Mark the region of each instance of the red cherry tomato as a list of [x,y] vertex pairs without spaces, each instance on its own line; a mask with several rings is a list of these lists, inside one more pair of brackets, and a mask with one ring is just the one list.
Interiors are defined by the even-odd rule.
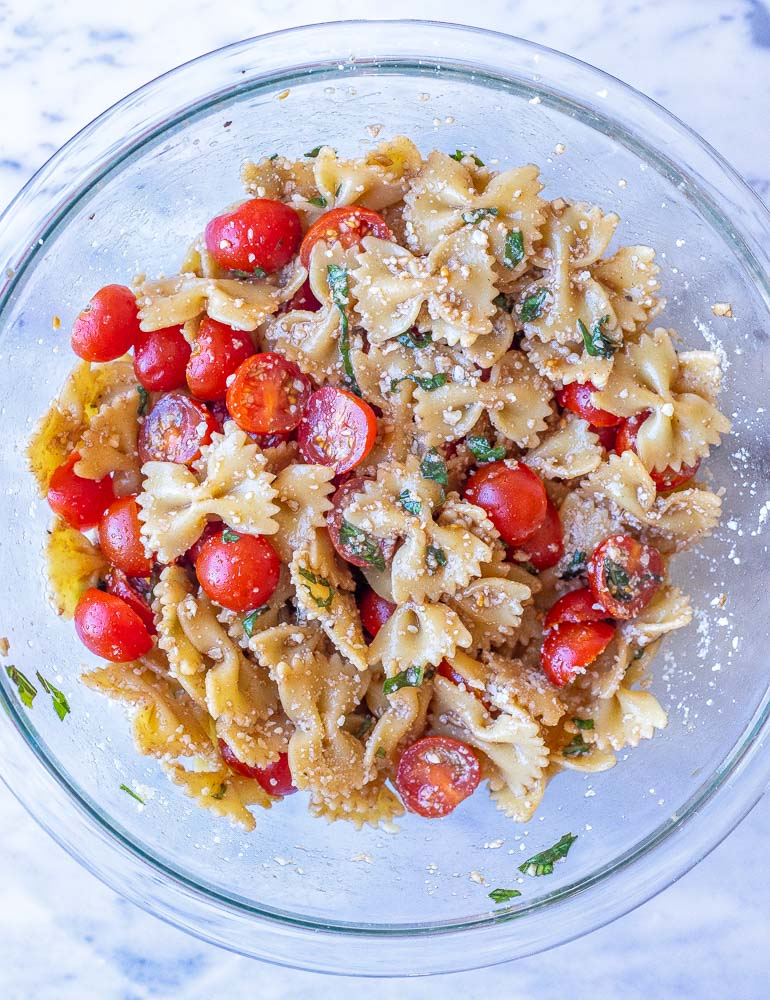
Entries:
[[205,240],[207,248],[218,264],[224,268],[252,273],[259,269],[268,274],[277,271],[293,258],[302,238],[302,228],[299,215],[290,206],[278,201],[257,198],[246,201],[232,211],[216,217],[209,222],[205,230]]
[[[649,473],[658,491],[663,493],[668,492],[690,481],[696,474],[700,466],[700,459],[692,466],[683,464],[678,471],[669,466],[662,471],[653,470]],[[618,430],[615,446],[616,454],[621,455],[626,449],[637,453],[637,438],[639,429],[649,416],[651,411],[645,411],[623,421]]]
[[227,391],[227,407],[236,423],[244,430],[260,434],[285,433],[293,431],[298,425],[311,393],[311,383],[295,363],[276,353],[269,352],[255,354],[240,365]]
[[553,503],[548,499],[545,519],[542,524],[520,547],[526,553],[528,560],[539,572],[552,567],[558,563],[564,552],[562,526],[558,511]]
[[179,327],[170,327],[150,332],[141,332],[137,338],[134,347],[134,369],[138,382],[149,391],[168,391],[183,387],[186,383],[186,366],[192,350]]
[[589,561],[587,572],[589,585],[596,599],[607,611],[608,616],[617,619],[630,619],[640,613],[649,603],[664,578],[665,570],[661,555],[656,548],[627,535],[617,534],[608,537],[595,549]]
[[617,435],[620,428],[616,426],[612,427],[598,427],[592,425],[590,429],[598,438],[602,446],[606,451],[610,452],[615,451]]
[[317,299],[313,293],[308,278],[289,301],[280,307],[279,313],[283,313],[296,310],[316,312],[321,309],[322,304]]
[[118,569],[112,569],[106,577],[107,591],[126,602],[141,620],[151,635],[156,635],[156,630],[153,613],[146,600],[123,572]]
[[103,513],[114,499],[113,485],[109,475],[100,480],[91,480],[78,476],[74,471],[74,466],[80,459],[79,453],[73,452],[66,461],[55,470],[50,480],[47,496],[48,502],[52,510],[72,527],[81,530],[85,530],[95,527]]
[[485,510],[504,541],[510,545],[519,546],[530,538],[544,523],[547,513],[547,497],[542,481],[528,466],[520,462],[497,461],[483,465],[468,478],[464,493],[465,499]]
[[396,605],[379,596],[373,589],[367,587],[359,596],[357,600],[361,621],[363,626],[373,639],[382,627],[390,618],[396,610]]
[[368,454],[373,446],[377,432],[377,419],[372,407],[347,390],[325,385],[311,394],[298,428],[298,439],[300,450],[306,463],[328,465],[338,474],[346,472],[358,465]]
[[475,791],[480,781],[480,769],[477,757],[467,745],[451,737],[439,736],[428,736],[417,741],[406,749],[399,760],[395,784],[404,804],[408,810],[424,817],[435,818],[446,816]]
[[312,250],[318,241],[329,243],[339,242],[346,249],[360,244],[364,237],[371,236],[385,240],[393,240],[393,234],[384,219],[373,210],[357,206],[349,206],[333,209],[321,216],[309,229],[302,240],[300,251],[300,259],[304,267],[308,268]]
[[129,662],[148,652],[153,643],[152,637],[139,615],[120,597],[91,587],[81,597],[74,614],[76,632],[83,643],[91,652],[105,659],[115,662]]
[[206,540],[201,547],[195,566],[199,581],[207,596],[224,607],[237,612],[244,612],[260,607],[272,596],[278,583],[280,568],[280,560],[273,547],[264,536],[241,534],[228,528],[220,533]]
[[541,661],[544,672],[554,686],[561,687],[570,682],[601,654],[611,641],[615,633],[615,627],[607,622],[566,622],[556,626],[546,633],[541,650]]
[[206,401],[222,400],[226,397],[229,378],[233,375],[244,360],[256,353],[249,333],[236,330],[207,316],[201,322],[196,340],[186,366],[186,379],[191,393],[198,399]]
[[71,344],[74,352],[83,359],[92,362],[107,362],[122,356],[133,346],[140,333],[137,304],[134,295],[128,287],[112,284],[100,289],[76,318],[71,334]]
[[201,447],[210,443],[217,426],[215,419],[207,409],[182,392],[172,392],[160,398],[144,420],[139,434],[138,451],[142,463],[153,461],[165,461],[188,465],[199,458]]
[[592,394],[598,390],[591,382],[582,383],[574,382],[557,391],[556,398],[559,405],[564,409],[568,409],[596,427],[614,427],[621,423],[622,418],[608,412],[593,405],[592,400]]
[[250,766],[240,761],[230,746],[224,740],[219,739],[219,751],[224,761],[231,771],[242,776],[256,780],[267,793],[274,796],[283,797],[296,792],[288,762],[288,754],[283,753],[276,762],[271,763],[262,768]]
[[348,562],[360,568],[372,568],[381,559],[379,569],[391,561],[395,552],[396,540],[391,538],[377,540],[361,532],[357,532],[351,525],[345,526],[345,513],[356,493],[361,492],[367,480],[361,477],[354,476],[338,487],[332,499],[334,506],[326,515],[328,532],[333,545],[340,556]]
[[152,560],[146,555],[141,534],[140,508],[135,496],[125,496],[114,500],[102,516],[98,526],[99,542],[101,550],[108,562],[130,576],[143,577],[149,576],[152,570]]
[[582,588],[567,593],[557,600],[550,609],[545,619],[545,628],[551,628],[566,622],[579,623],[602,621],[609,617],[606,611],[597,601],[592,591],[588,588]]

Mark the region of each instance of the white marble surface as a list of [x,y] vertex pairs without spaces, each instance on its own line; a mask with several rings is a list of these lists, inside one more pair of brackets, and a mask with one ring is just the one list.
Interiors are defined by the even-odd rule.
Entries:
[[[498,996],[510,1000],[599,994],[605,997],[766,998],[770,965],[770,867],[766,861],[770,829],[770,801],[764,800],[730,838],[696,869],[650,903],[612,925],[546,955],[490,970],[417,981],[334,980],[265,966],[200,943],[123,901],[70,860],[28,817],[4,787],[0,788],[0,996],[7,1000],[137,1000],[151,997],[183,999],[258,995],[266,1000],[299,996],[357,998],[365,991],[372,1000]],[[470,4],[456,0],[416,5],[408,0],[389,0],[387,15],[433,17],[500,29],[567,51],[624,79],[667,106],[713,143],[767,200],[770,196],[770,9],[767,0],[531,0]],[[319,19],[320,7],[305,0],[225,0],[134,0],[126,5],[96,0],[14,0],[0,4],[0,91],[3,95],[0,152],[0,203],[5,203],[40,164],[75,131],[125,93],[175,64],[242,37]],[[375,16],[384,8],[370,0],[339,0],[322,11],[338,18]]]

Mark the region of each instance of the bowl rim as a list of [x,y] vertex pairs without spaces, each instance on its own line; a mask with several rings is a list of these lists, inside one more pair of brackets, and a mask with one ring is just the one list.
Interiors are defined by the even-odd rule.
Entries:
[[[760,750],[769,729],[770,705],[766,699],[747,726],[743,738],[677,816],[602,871],[522,908],[467,921],[430,925],[349,925],[302,919],[253,906],[245,908],[187,878],[126,840],[116,825],[94,809],[38,745],[12,694],[0,683],[0,695],[13,725],[0,724],[0,760],[4,761],[3,780],[32,816],[77,860],[107,884],[152,913],[223,947],[279,963],[329,972],[392,976],[393,950],[387,963],[369,961],[370,944],[387,939],[397,951],[401,974],[467,969],[520,957],[575,938],[629,911],[681,876],[731,831],[761,796],[770,776],[770,761],[762,768]],[[197,111],[239,93],[232,85],[168,110],[164,86],[188,77],[204,64],[208,68],[278,40],[293,39],[313,61],[284,65],[285,78],[309,74],[315,66],[330,74],[345,54],[365,51],[360,29],[378,36],[366,54],[337,72],[339,76],[390,64],[405,69],[427,64],[447,72],[472,71],[478,80],[501,78],[548,99],[563,100],[568,95],[542,72],[547,65],[612,90],[612,101],[621,99],[636,112],[645,112],[700,156],[713,175],[698,178],[707,205],[734,198],[738,213],[730,219],[742,252],[754,260],[764,287],[770,288],[770,262],[764,240],[770,217],[763,203],[730,165],[699,136],[655,102],[610,75],[568,55],[523,39],[484,29],[424,20],[376,21],[353,20],[290,28],[236,42],[173,68],[120,100],[70,139],[22,188],[0,218],[0,258],[8,259],[7,277],[0,291],[0,313],[34,262],[39,242],[116,163],[108,159],[115,142],[109,128],[121,114],[119,144],[126,156]],[[93,169],[49,193],[45,185],[69,164],[77,166],[87,144]],[[590,915],[575,910],[582,894],[612,876],[615,900],[595,901]],[[442,948],[441,961],[423,955],[425,935],[463,942],[463,949]],[[243,72],[241,91],[277,86],[279,78],[271,74]],[[40,809],[37,794],[42,791],[67,817],[56,829]],[[532,66],[514,78],[503,66],[514,51]],[[546,909],[557,934],[540,920],[523,941],[523,918],[542,917]],[[413,51],[416,36],[428,47],[440,48],[441,55],[416,56]],[[591,109],[609,122],[624,124],[603,97],[603,109]],[[678,849],[669,849],[667,863],[650,864],[664,843],[678,842]],[[261,940],[258,947],[248,946],[244,929],[259,924]],[[150,888],[153,877],[151,867],[164,879],[164,898]],[[390,47],[401,46],[409,55],[379,51],[385,35]],[[468,57],[469,50],[484,56],[480,63]],[[297,936],[302,937],[303,954],[296,955]],[[130,867],[130,883],[117,866]],[[9,782],[8,774],[30,779]],[[484,931],[499,929],[493,941]]]

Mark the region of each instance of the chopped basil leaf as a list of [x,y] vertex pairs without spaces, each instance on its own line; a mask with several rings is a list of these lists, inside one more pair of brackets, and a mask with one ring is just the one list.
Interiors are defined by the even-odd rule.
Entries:
[[149,392],[142,386],[138,384],[137,389],[139,400],[137,415],[140,416],[144,416],[148,411],[150,400]]
[[585,731],[590,731],[594,730],[594,719],[585,719],[574,717],[572,719],[573,724],[580,730]]
[[383,684],[383,694],[388,695],[404,687],[417,687],[421,686],[426,676],[425,666],[411,666],[405,670],[401,671],[392,677],[385,680]]
[[138,802],[143,805],[145,804],[143,799],[137,794],[129,787],[125,784],[121,784],[119,789],[124,791]]
[[51,696],[54,708],[59,719],[62,720],[71,712],[66,696],[43,677],[39,671],[36,671],[36,675],[45,692]]
[[604,316],[595,322],[590,333],[582,320],[578,318],[578,326],[583,338],[586,352],[593,357],[611,358],[621,345],[606,335],[602,328],[609,320],[609,316]]
[[451,158],[459,162],[461,162],[466,156],[470,156],[477,167],[482,167],[486,164],[475,154],[468,154],[461,150],[457,149]]
[[563,748],[562,753],[565,757],[580,756],[592,752],[592,746],[584,741],[582,733],[576,733],[570,743]]
[[552,874],[555,862],[566,857],[572,845],[577,839],[577,835],[565,834],[556,844],[544,851],[532,857],[519,866],[519,871],[533,877]]
[[266,277],[267,272],[259,266],[250,271],[235,269],[230,270],[230,276],[241,279],[247,279],[256,278],[261,279]]
[[423,348],[432,343],[432,335],[430,331],[426,331],[421,334],[415,328],[411,328],[400,335],[397,339],[399,343],[408,348],[413,349]]
[[329,608],[332,604],[334,596],[334,590],[332,586],[325,577],[316,576],[313,572],[303,568],[299,568],[299,575],[309,582],[303,585],[315,603],[319,608]]
[[339,533],[340,541],[357,557],[365,561],[379,570],[385,570],[385,561],[378,540],[365,531],[352,524],[343,518]]
[[17,688],[19,696],[23,704],[28,708],[32,707],[34,699],[37,694],[37,690],[29,680],[19,669],[12,665],[6,665],[6,671],[7,675]]
[[547,295],[547,289],[542,287],[539,291],[528,296],[524,300],[520,312],[520,317],[523,322],[531,322],[539,318]]
[[421,501],[418,499],[413,497],[408,489],[404,489],[399,495],[398,500],[402,507],[409,513],[416,515],[420,514],[421,510]]
[[424,455],[420,465],[420,471],[423,478],[434,480],[443,486],[447,486],[448,478],[446,463],[434,446]]
[[507,889],[499,888],[491,891],[488,895],[495,903],[500,903],[508,901],[517,897],[521,896],[521,891],[514,889]]
[[309,151],[305,152],[304,155],[309,158],[313,158],[317,157],[323,147],[320,144]]
[[486,438],[479,436],[471,436],[466,439],[466,445],[478,462],[489,462],[503,459],[505,456],[505,448],[501,446],[494,447],[490,445]]
[[532,562],[528,561],[525,561],[517,563],[520,567],[524,569],[531,575],[536,576],[538,575],[538,571]]
[[434,574],[438,568],[446,566],[448,559],[445,551],[439,547],[428,545],[426,552],[426,565],[429,573]]
[[570,580],[581,575],[586,571],[587,561],[587,554],[583,551],[575,551],[572,555],[569,563],[561,575],[561,579]]
[[400,384],[406,381],[413,381],[417,386],[425,391],[431,392],[446,385],[448,378],[446,374],[442,373],[438,373],[431,376],[424,376],[410,375],[393,379],[390,386],[390,391],[393,392],[397,391]]
[[218,790],[212,793],[212,798],[219,800],[223,799],[227,791],[227,782],[222,782]]
[[240,540],[240,535],[233,531],[229,528],[225,528],[225,529],[222,533],[221,538],[222,542],[227,544],[234,543]]
[[328,203],[326,199],[321,196],[309,199],[309,203],[317,207],[326,207]]
[[523,236],[520,230],[510,230],[507,235],[504,246],[503,259],[503,263],[506,268],[512,269],[518,265],[524,258],[524,251]]
[[489,216],[494,217],[498,215],[498,209],[495,207],[484,208],[481,207],[463,212],[461,216],[463,222],[467,224],[475,224]]
[[335,199],[338,198],[342,188],[342,183],[340,182],[337,186],[335,190]]
[[498,308],[510,313],[512,308],[507,297],[501,293],[496,296],[493,300],[493,304]]
[[350,354],[349,325],[346,309],[349,290],[347,269],[331,263],[327,268],[327,279],[333,302],[340,314],[340,350],[348,388],[360,397],[362,394],[355,375]]
[[363,720],[358,730],[355,735],[360,741],[364,738],[372,728],[374,724],[374,717],[368,714]]
[[607,557],[604,558],[604,570],[606,585],[609,592],[613,599],[623,602],[628,602],[632,600],[633,593],[630,583],[629,575],[622,565]]
[[268,158],[269,161],[273,161],[278,158],[279,153],[272,153]]
[[375,752],[375,756],[379,758],[383,758],[387,755],[386,754],[384,747],[380,746],[379,746]]
[[632,659],[635,661],[639,660],[643,656],[645,651],[642,646],[635,651]]
[[253,636],[257,621],[258,618],[267,611],[269,606],[266,604],[250,612],[243,620],[243,627],[244,631],[249,638]]

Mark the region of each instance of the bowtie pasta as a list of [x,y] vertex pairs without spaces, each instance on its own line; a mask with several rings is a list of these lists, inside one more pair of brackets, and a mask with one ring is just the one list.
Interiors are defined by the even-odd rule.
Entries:
[[546,198],[537,166],[527,164],[492,172],[474,155],[433,151],[425,158],[406,137],[394,137],[359,159],[344,159],[325,145],[296,160],[276,155],[243,167],[246,198],[214,218],[193,241],[178,274],[100,289],[72,327],[72,346],[79,360],[28,446],[31,469],[57,517],[46,547],[51,602],[103,664],[83,674],[85,685],[126,705],[139,752],[157,758],[169,778],[200,805],[251,830],[257,812],[300,790],[314,815],[377,826],[410,811],[429,818],[447,815],[484,781],[497,808],[517,821],[528,821],[557,772],[610,769],[617,754],[666,726],[666,711],[647,688],[651,661],[665,634],[691,623],[691,602],[669,579],[670,559],[711,532],[720,517],[720,497],[696,478],[701,464],[731,426],[718,407],[720,361],[712,351],[678,351],[676,332],[652,322],[664,306],[653,248],[611,245],[620,219],[594,205]]

